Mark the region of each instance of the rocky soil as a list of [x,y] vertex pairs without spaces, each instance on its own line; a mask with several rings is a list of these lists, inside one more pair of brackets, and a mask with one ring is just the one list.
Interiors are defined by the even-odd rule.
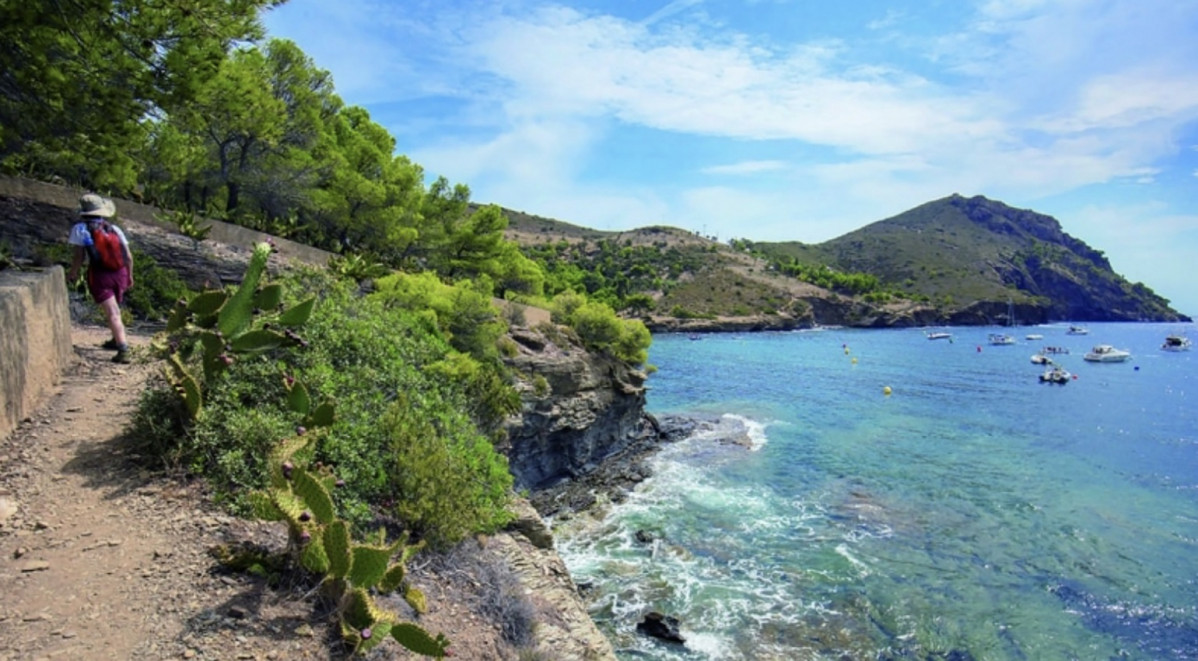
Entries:
[[[0,445],[0,659],[336,659],[345,657],[328,614],[312,597],[312,583],[303,576],[284,577],[279,586],[270,588],[262,578],[225,571],[207,552],[219,543],[246,541],[281,548],[284,536],[280,525],[241,520],[224,513],[211,502],[203,486],[138,457],[124,431],[140,394],[160,368],[143,357],[148,334],[134,331],[130,338],[140,359],[131,365],[114,365],[98,345],[108,337],[106,328],[78,324],[72,333],[77,359],[51,399]],[[525,534],[506,533],[484,540],[470,540],[448,557],[421,554],[411,564],[413,582],[429,596],[429,613],[419,616],[396,603],[400,615],[450,637],[456,659],[613,659],[612,650],[581,609],[574,586],[534,513],[521,519]],[[377,649],[372,658],[413,658],[396,644]]]

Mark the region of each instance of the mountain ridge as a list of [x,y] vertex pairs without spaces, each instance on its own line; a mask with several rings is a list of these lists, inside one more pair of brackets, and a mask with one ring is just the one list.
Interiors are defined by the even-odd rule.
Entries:
[[[527,250],[556,241],[582,246],[581,252],[611,256],[604,243],[622,247],[655,246],[663,252],[685,248],[706,256],[703,266],[679,273],[678,281],[641,290],[658,304],[643,318],[655,330],[707,330],[804,327],[813,325],[900,326],[940,324],[979,325],[1006,323],[1009,307],[1014,306],[1017,318],[1026,324],[1059,321],[1190,321],[1143,283],[1131,283],[1114,271],[1103,252],[1066,233],[1055,218],[1029,209],[1020,209],[980,195],[967,197],[954,193],[817,244],[731,240],[726,245],[683,229],[655,226],[622,231],[601,231],[508,209],[509,237]],[[786,277],[785,272],[808,272],[814,268],[864,281],[867,289],[850,291]],[[703,300],[687,299],[678,293],[694,282],[702,282]],[[746,296],[749,281],[767,290]],[[720,290],[734,291],[735,297],[720,301]],[[669,314],[682,308],[686,315]]]

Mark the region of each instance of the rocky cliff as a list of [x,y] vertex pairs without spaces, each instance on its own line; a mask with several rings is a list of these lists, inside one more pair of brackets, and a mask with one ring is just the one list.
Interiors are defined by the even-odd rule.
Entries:
[[658,435],[654,423],[644,412],[646,375],[609,356],[587,352],[567,329],[543,322],[534,328],[512,328],[511,336],[519,350],[505,361],[521,377],[522,411],[507,421],[508,443],[504,449],[518,488],[538,489],[591,472],[604,460],[641,439]]

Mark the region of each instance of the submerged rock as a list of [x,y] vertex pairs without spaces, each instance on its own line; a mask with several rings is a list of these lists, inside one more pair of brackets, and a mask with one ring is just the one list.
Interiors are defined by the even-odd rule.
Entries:
[[680,622],[677,618],[655,611],[651,611],[636,626],[637,631],[646,635],[670,642],[685,643],[685,638],[679,631]]

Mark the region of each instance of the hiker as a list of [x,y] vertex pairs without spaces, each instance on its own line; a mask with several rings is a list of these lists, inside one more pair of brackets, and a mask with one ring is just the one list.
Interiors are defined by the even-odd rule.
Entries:
[[102,348],[117,350],[112,362],[129,363],[128,346],[120,308],[125,292],[133,286],[133,259],[127,240],[122,230],[109,220],[115,216],[116,210],[112,201],[94,193],[87,193],[80,198],[79,221],[72,228],[67,242],[74,247],[73,261],[67,277],[69,282],[75,283],[86,254],[88,266],[86,274],[88,288],[95,302],[102,308],[113,337],[103,344]]

